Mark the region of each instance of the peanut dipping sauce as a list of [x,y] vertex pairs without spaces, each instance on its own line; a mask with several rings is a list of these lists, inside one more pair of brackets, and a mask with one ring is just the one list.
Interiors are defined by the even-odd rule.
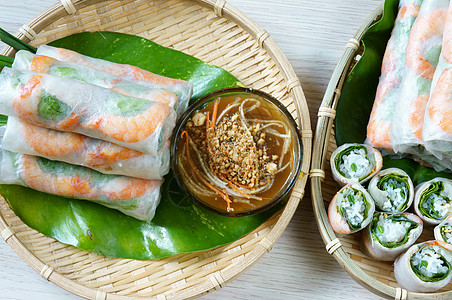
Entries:
[[233,94],[216,98],[201,109],[192,113],[191,117],[187,121],[177,145],[177,162],[181,173],[185,173],[183,177],[186,185],[190,187],[191,192],[209,207],[224,212],[245,212],[265,205],[279,195],[289,178],[294,166],[294,138],[286,122],[281,120],[287,119],[275,105],[253,94]]

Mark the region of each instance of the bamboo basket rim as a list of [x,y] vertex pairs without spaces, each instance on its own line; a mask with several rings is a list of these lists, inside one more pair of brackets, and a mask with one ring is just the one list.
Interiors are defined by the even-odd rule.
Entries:
[[[290,195],[288,202],[279,215],[272,218],[277,218],[276,222],[257,245],[237,264],[232,267],[220,270],[214,277],[205,276],[203,283],[180,290],[174,293],[162,294],[149,298],[156,299],[176,299],[197,297],[208,292],[223,287],[225,283],[236,277],[247,269],[272,248],[287,226],[304,194],[307,181],[311,158],[311,152],[312,134],[308,106],[299,80],[293,68],[275,41],[256,23],[232,5],[223,0],[179,0],[190,5],[198,4],[215,12],[216,16],[224,18],[241,27],[258,42],[260,48],[264,50],[274,61],[286,82],[287,93],[294,99],[293,103],[296,109],[297,121],[302,138],[303,149],[301,173]],[[0,212],[0,231],[5,242],[29,265],[46,279],[76,295],[91,299],[130,299],[140,295],[120,295],[116,293],[107,293],[103,290],[85,286],[59,273],[50,266],[41,261],[34,253],[27,248],[16,235]],[[62,0],[45,10],[39,15],[23,26],[15,36],[26,42],[30,42],[45,27],[59,19],[80,9],[105,2],[113,2],[110,0]],[[13,56],[15,50],[7,46],[1,53],[7,56]],[[149,297],[138,297],[144,299]]]
[[311,195],[314,212],[317,224],[328,253],[333,256],[343,269],[359,284],[368,290],[382,297],[389,299],[393,298],[397,300],[410,299],[449,299],[452,297],[452,291],[448,291],[432,293],[420,293],[410,292],[399,287],[395,288],[381,282],[370,275],[361,268],[355,262],[342,247],[340,242],[330,225],[324,203],[322,192],[322,184],[325,177],[325,163],[337,105],[344,84],[353,61],[359,53],[362,38],[366,30],[376,22],[383,14],[384,3],[382,3],[367,19],[357,31],[353,38],[347,43],[346,48],[335,69],[325,92],[319,111],[318,118],[313,145],[313,153],[311,165]]

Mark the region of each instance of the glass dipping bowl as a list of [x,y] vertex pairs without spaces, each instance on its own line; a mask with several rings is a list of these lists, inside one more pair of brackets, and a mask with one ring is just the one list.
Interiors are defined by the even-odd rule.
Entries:
[[[300,173],[302,161],[302,145],[301,136],[295,121],[284,105],[271,96],[261,91],[239,87],[233,87],[215,91],[201,98],[189,107],[185,113],[178,120],[171,140],[171,165],[175,177],[178,183],[189,195],[196,204],[208,210],[221,215],[237,217],[259,213],[272,207],[281,201],[294,185]],[[205,141],[204,145],[213,145],[212,139],[197,139],[196,135],[201,131],[206,132],[207,109],[209,113],[209,121],[216,117],[226,122],[225,117],[232,121],[230,113],[221,114],[222,109],[226,110],[228,103],[232,105],[234,100],[243,103],[243,99],[258,105],[258,108],[243,105],[243,116],[247,125],[240,128],[248,128],[248,141],[251,141],[251,132],[256,133],[253,137],[255,148],[254,155],[258,154],[258,142],[255,141],[261,137],[269,144],[280,145],[281,152],[261,155],[253,161],[255,167],[258,161],[264,161],[264,164],[259,166],[269,170],[277,166],[277,172],[272,176],[266,173],[265,182],[274,182],[267,191],[260,193],[255,191],[251,192],[253,188],[241,186],[237,181],[232,182],[215,176],[219,172],[214,172],[210,164],[210,150],[200,142]],[[196,123],[200,127],[195,127],[193,117],[200,112],[206,117],[201,126],[202,117]],[[244,161],[248,155],[242,148],[238,147],[232,152],[241,154]],[[264,118],[260,125],[261,130],[256,129],[257,122],[255,118],[257,113]],[[283,150],[284,141],[293,145],[283,156]],[[213,117],[214,105],[218,98],[217,116]],[[222,127],[215,122],[215,133],[221,132]],[[233,202],[228,205],[225,196]],[[237,114],[241,115],[238,104],[237,109]],[[189,130],[191,143],[187,146],[189,136]],[[281,159],[281,164],[276,158],[274,161],[275,156]],[[226,175],[235,174],[233,170]],[[259,200],[252,198],[255,196],[263,200]],[[196,132],[193,128],[201,130]],[[230,145],[235,143],[229,141]],[[215,179],[211,180],[213,174]],[[270,123],[274,124],[266,127]],[[210,176],[206,173],[210,171]],[[273,125],[277,123],[281,125]]]

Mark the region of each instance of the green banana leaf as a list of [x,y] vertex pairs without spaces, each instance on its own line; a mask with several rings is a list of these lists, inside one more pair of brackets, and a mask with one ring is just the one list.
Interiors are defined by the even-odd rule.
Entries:
[[[46,235],[54,238],[63,243],[72,245],[85,250],[116,258],[129,258],[143,260],[165,257],[181,253],[205,250],[232,242],[254,230],[280,209],[282,204],[258,215],[236,218],[221,216],[194,205],[187,195],[178,185],[171,172],[165,178],[165,182],[162,187],[162,200],[151,223],[143,222],[127,216],[117,211],[91,202],[51,195],[16,185],[0,185],[0,192],[10,205],[13,210],[26,224]],[[194,94],[192,100],[219,88],[242,85],[237,79],[223,69],[207,64],[193,57],[178,51],[163,47],[141,37],[111,32],[97,32],[76,34],[52,42],[51,45],[70,49],[83,54],[116,62],[131,64],[165,76],[187,80],[194,84]]]
[[[337,106],[337,112],[335,122],[335,134],[337,145],[339,146],[345,143],[363,143],[366,138],[366,134],[367,126],[374,100],[379,79],[382,61],[387,43],[389,39],[398,10],[399,0],[386,0],[384,4],[384,9],[382,18],[371,26],[365,33],[362,40],[364,48],[362,56],[350,72],[342,90],[341,96]],[[423,166],[408,158],[392,158],[385,155],[383,163],[383,168],[395,167],[402,169],[408,173],[415,184],[418,184],[436,177],[452,178],[452,174],[444,172],[436,172],[429,167]]]

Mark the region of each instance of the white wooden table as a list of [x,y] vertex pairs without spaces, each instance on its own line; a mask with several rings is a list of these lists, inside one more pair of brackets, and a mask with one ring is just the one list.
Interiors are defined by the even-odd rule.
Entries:
[[[322,98],[332,72],[342,53],[346,43],[373,10],[380,4],[383,0],[286,0],[282,1],[260,0],[226,0],[248,15],[270,34],[279,45],[290,61],[300,79],[309,104],[313,129],[314,131],[318,105]],[[277,298],[290,299],[374,299],[379,298],[357,284],[326,251],[317,228],[312,209],[309,186],[306,195],[288,227],[271,251],[247,271],[227,284],[225,288],[206,295],[201,299],[273,299]],[[0,299],[81,299],[76,296],[45,280],[14,253],[4,241],[0,239]],[[0,0],[0,27],[14,34],[22,25],[58,0]]]

